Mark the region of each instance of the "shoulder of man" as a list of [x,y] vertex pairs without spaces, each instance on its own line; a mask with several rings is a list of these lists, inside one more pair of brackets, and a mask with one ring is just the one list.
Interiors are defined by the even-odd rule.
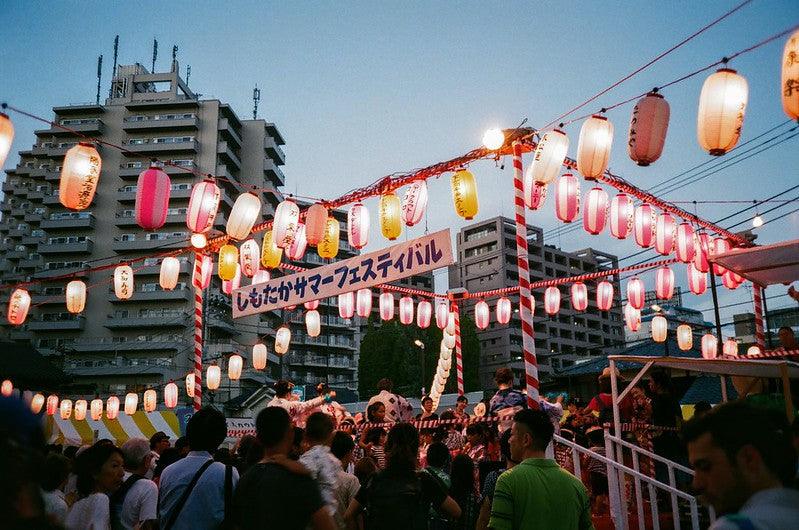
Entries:
[[749,518],[745,516],[737,514],[730,514],[718,518],[709,528],[709,530],[757,530],[757,528]]

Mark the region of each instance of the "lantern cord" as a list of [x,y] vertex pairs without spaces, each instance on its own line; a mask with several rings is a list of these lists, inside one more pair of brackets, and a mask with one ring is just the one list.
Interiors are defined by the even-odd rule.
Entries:
[[612,84],[548,123],[543,129],[547,129],[553,125],[563,121],[563,119],[625,82],[679,48],[744,7],[753,0],[745,0],[722,15],[701,28],[641,66]]

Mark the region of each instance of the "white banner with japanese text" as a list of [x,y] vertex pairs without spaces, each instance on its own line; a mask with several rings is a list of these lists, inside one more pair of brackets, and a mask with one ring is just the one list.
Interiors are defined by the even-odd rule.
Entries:
[[453,261],[450,232],[446,229],[383,249],[278,278],[262,283],[239,288],[232,292],[233,317],[236,318],[283,308],[379,285],[450,265]]

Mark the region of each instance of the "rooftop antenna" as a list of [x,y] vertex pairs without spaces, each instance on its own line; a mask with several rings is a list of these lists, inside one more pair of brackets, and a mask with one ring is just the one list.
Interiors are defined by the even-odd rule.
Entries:
[[186,77],[185,81],[187,88],[188,86],[191,73],[191,66],[189,65],[187,65],[186,73]]
[[101,82],[102,65],[103,55],[98,56],[97,75],[97,83],[96,100],[96,104],[99,105]]
[[257,115],[258,105],[260,98],[261,93],[256,84],[254,89],[253,92],[253,101],[254,105],[253,110],[253,119],[257,119]]
[[117,61],[118,57],[119,37],[119,35],[116,35],[114,41],[114,51],[113,64],[112,77],[116,75]]
[[151,73],[155,73],[155,65],[157,57],[158,45],[157,39],[154,38],[153,45],[152,66]]
[[178,45],[173,45],[172,54],[172,72],[176,71],[176,61],[178,49]]

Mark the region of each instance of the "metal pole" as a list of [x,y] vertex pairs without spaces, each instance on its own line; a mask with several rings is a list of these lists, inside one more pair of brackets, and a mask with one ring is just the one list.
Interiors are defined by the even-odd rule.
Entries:
[[714,309],[715,325],[719,348],[723,345],[723,340],[720,320],[718,298],[716,284],[716,277],[713,271],[713,266],[712,263],[709,267],[710,281],[711,290]]
[[[773,349],[773,344],[772,335],[770,329],[768,311],[766,296],[766,290],[767,289],[763,288],[762,293],[762,298],[763,320],[765,329],[766,339],[766,343],[769,350]],[[756,290],[758,287],[753,284],[753,286]]]

